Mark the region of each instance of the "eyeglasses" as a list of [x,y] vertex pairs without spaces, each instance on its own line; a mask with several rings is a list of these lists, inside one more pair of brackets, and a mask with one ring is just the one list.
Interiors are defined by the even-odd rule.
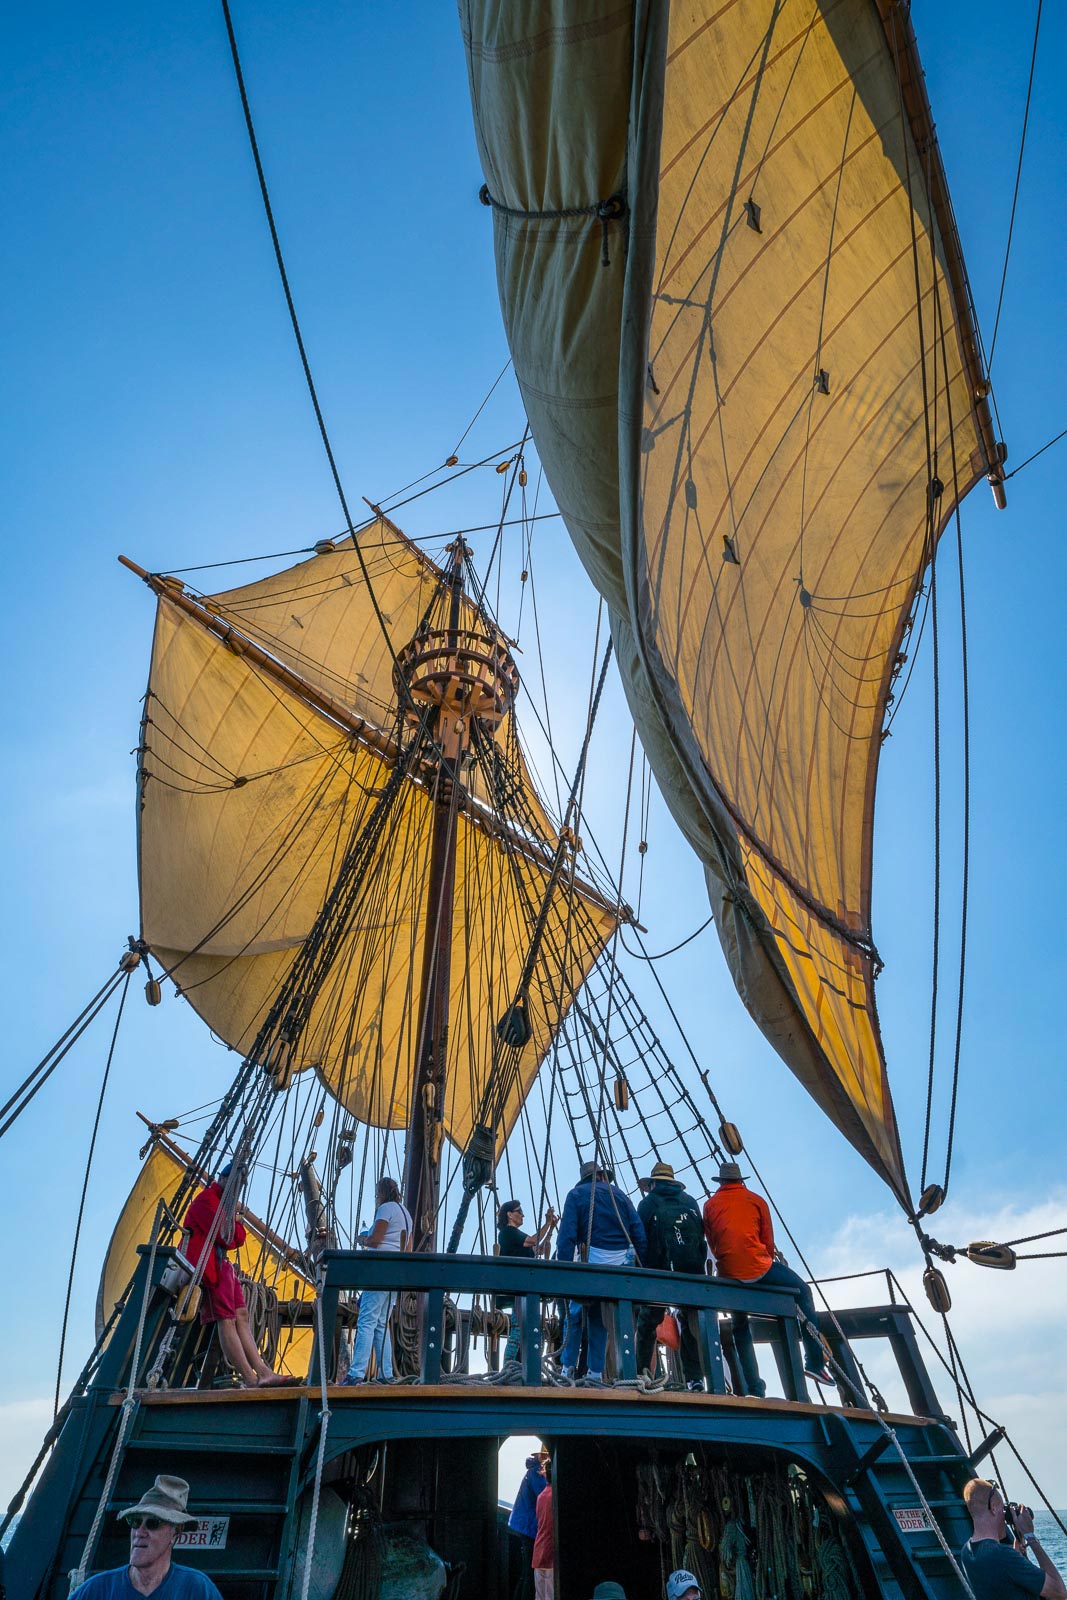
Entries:
[[131,1529],[138,1529],[143,1527],[150,1532],[158,1531],[162,1527],[166,1525],[163,1519],[150,1515],[132,1514],[125,1519]]

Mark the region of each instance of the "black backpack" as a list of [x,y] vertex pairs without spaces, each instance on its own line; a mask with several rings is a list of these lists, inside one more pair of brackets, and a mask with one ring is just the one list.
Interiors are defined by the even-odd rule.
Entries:
[[676,1197],[664,1197],[659,1200],[655,1215],[657,1242],[672,1271],[700,1274],[704,1272],[707,1255],[707,1246],[701,1217],[683,1195]]

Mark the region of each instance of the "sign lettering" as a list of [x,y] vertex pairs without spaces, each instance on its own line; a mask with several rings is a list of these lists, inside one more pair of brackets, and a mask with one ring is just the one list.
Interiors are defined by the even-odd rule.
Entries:
[[176,1537],[174,1547],[184,1549],[219,1550],[226,1548],[230,1517],[199,1518],[196,1526],[182,1531]]
[[932,1524],[928,1513],[921,1507],[893,1507],[893,1514],[901,1531],[905,1533],[921,1532],[932,1528]]

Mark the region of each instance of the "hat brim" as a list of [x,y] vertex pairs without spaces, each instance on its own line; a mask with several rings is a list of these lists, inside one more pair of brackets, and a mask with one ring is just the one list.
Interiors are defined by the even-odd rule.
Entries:
[[197,1527],[200,1519],[168,1508],[141,1503],[127,1508],[118,1513],[118,1520],[125,1521],[131,1516],[152,1516],[177,1528],[182,1531]]

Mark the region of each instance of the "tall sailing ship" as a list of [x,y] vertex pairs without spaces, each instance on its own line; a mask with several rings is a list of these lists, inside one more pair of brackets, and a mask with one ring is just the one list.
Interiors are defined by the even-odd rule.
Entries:
[[[189,1478],[201,1541],[183,1558],[211,1573],[227,1600],[410,1594],[504,1597],[517,1576],[497,1507],[500,1442],[537,1435],[554,1451],[558,1593],[576,1600],[606,1576],[649,1594],[679,1565],[727,1600],[957,1594],[962,1483],[999,1439],[962,1442],[931,1381],[903,1300],[819,1315],[834,1386],[811,1391],[799,1364],[790,1295],[701,1276],[494,1257],[496,1202],[523,1190],[540,1219],[589,1160],[634,1192],[657,1158],[702,1196],[721,1162],[748,1153],[697,1047],[667,1045],[628,974],[624,946],[643,934],[610,865],[585,836],[583,789],[603,684],[615,661],[651,772],[703,869],[725,958],[751,1016],[833,1123],[884,1180],[920,1236],[934,1311],[949,1309],[929,1222],[942,1191],[913,1192],[905,1171],[874,1000],[879,961],[869,914],[877,763],[938,541],[963,495],[984,478],[1002,504],[1004,469],[969,289],[908,12],[894,0],[545,7],[534,30],[520,7],[463,2],[460,9],[504,318],[528,425],[552,492],[607,617],[591,680],[575,672],[570,712],[584,732],[554,807],[535,777],[520,726],[521,657],[494,600],[495,542],[481,567],[461,534],[434,560],[380,508],[291,567],[220,593],[125,562],[156,596],[156,625],[138,749],[139,928],[108,995],[143,981],[151,1005],[173,986],[240,1064],[195,1150],[168,1120],[147,1122],[141,1171],[105,1254],[94,1347],[44,1446],[7,1556],[8,1593],[34,1600],[66,1595],[70,1579],[123,1561],[116,1513],[160,1470]],[[227,1165],[223,1204],[249,1227],[240,1262],[259,1348],[291,1387],[239,1388],[197,1306],[181,1228],[188,1201]],[[688,1392],[665,1351],[655,1374],[637,1372],[634,1310],[662,1301],[695,1318],[705,1389]],[[390,1289],[396,1383],[341,1386],[364,1289]],[[570,1380],[557,1364],[564,1304],[599,1297],[611,1333],[606,1381]],[[372,1258],[353,1247],[381,1174],[397,1176],[414,1223],[410,1252]],[[769,1396],[738,1393],[730,1321],[752,1316]],[[891,1412],[864,1370],[868,1340],[892,1349],[908,1410]],[[497,464],[511,491],[527,485],[525,442]],[[522,1329],[519,1361],[501,1364],[511,1315]],[[1011,1265],[993,1245],[973,1247],[984,1265]]]

